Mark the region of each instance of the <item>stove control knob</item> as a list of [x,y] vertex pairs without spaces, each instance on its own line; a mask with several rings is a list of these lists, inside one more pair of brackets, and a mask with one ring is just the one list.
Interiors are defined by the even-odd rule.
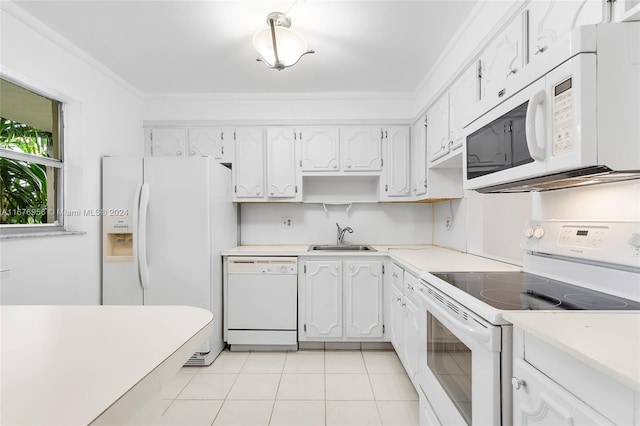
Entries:
[[525,386],[525,381],[517,378],[516,377],[512,377],[511,382],[512,382],[512,386],[514,390],[519,390],[520,388]]
[[545,233],[543,228],[536,228],[533,235],[534,238],[541,239],[544,235]]
[[527,238],[531,238],[534,234],[534,232],[533,228],[529,227],[527,227],[524,232],[524,236]]

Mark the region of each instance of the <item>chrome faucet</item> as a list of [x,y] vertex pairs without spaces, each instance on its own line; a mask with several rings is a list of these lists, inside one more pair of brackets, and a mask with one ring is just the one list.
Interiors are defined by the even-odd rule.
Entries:
[[353,229],[350,227],[341,228],[338,222],[336,222],[337,230],[337,245],[341,245],[343,241],[345,232],[353,233]]

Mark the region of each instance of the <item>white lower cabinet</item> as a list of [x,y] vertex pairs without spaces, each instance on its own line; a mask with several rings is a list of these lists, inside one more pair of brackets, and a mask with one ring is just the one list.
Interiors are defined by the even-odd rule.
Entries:
[[390,267],[391,271],[391,276],[388,281],[387,289],[388,293],[390,318],[388,322],[390,330],[390,339],[407,374],[417,390],[419,344],[420,340],[420,305],[417,301],[414,288],[419,284],[418,278],[393,263]]
[[513,401],[513,426],[524,425],[546,426],[565,425],[638,425],[639,420],[634,412],[637,396],[632,389],[593,368],[563,351],[514,326],[514,347],[512,389]]
[[513,404],[514,408],[514,425],[534,425],[545,426],[568,425],[613,425],[613,423],[588,406],[582,401],[521,359],[515,359],[513,367],[513,375],[522,383],[519,389],[514,390]]
[[418,392],[419,396],[419,422],[420,426],[442,426],[431,404],[427,398],[422,388],[419,388]]
[[300,260],[299,269],[299,341],[381,341],[383,336],[382,260],[346,260],[328,259],[326,260]]

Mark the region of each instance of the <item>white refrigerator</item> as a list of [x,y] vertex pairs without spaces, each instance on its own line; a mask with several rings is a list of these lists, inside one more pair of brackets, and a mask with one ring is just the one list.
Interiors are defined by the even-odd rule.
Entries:
[[222,332],[222,259],[219,251],[237,246],[237,212],[232,200],[231,170],[207,157],[136,157],[103,157],[102,169],[103,259],[102,288],[102,304],[107,305],[190,305],[210,310],[213,314],[214,332],[187,363],[187,365],[209,365],[224,347]]

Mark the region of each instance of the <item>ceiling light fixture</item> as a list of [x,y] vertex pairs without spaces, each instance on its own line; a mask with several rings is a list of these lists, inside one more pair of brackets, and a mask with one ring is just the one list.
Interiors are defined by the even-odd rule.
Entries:
[[268,28],[258,31],[253,38],[253,44],[260,56],[256,59],[263,62],[270,68],[274,68],[280,70],[295,65],[303,55],[316,52],[308,48],[306,41],[298,34],[290,29],[291,23],[291,18],[280,12],[272,12],[267,17]]

